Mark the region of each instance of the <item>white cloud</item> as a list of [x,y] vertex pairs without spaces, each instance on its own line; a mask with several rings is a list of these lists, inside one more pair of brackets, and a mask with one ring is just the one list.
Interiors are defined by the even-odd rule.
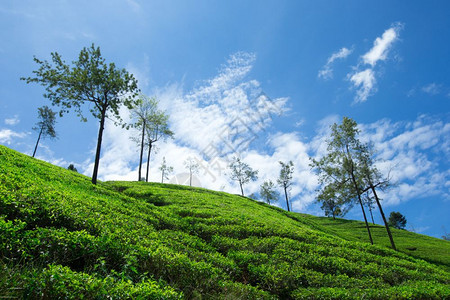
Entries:
[[20,132],[16,132],[9,129],[1,129],[0,132],[0,143],[8,144],[8,146],[12,142],[14,138],[23,138],[28,134],[26,133]]
[[441,90],[441,86],[435,83],[430,83],[429,85],[423,86],[421,90],[426,93],[431,95],[435,95],[439,94]]
[[18,124],[20,121],[19,117],[17,116],[19,115],[15,115],[11,118],[8,118],[4,120],[4,121],[6,125],[10,125],[12,126]]
[[399,32],[403,26],[400,24],[395,24],[394,26],[388,29],[383,33],[382,37],[377,37],[374,42],[373,46],[367,53],[362,56],[363,62],[366,64],[370,64],[373,68],[378,61],[386,60],[387,56],[392,45],[399,37]]
[[356,89],[357,89],[357,93],[355,97],[355,102],[365,102],[369,96],[371,96],[376,90],[375,83],[376,85],[376,79],[374,73],[372,69],[369,68],[365,70],[355,73],[351,75],[350,80],[353,84]]
[[344,59],[348,56],[353,52],[353,49],[349,49],[344,47],[338,51],[334,53],[328,58],[327,62],[323,67],[320,71],[319,69],[318,77],[324,79],[331,79],[333,76],[333,70],[331,66],[336,59]]
[[362,72],[360,69],[360,65],[354,67],[354,71],[346,76],[352,84],[352,87],[356,89],[355,103],[364,102],[372,95],[376,92],[376,80],[374,68],[378,62],[386,60],[394,42],[398,40],[400,31],[403,27],[403,24],[397,23],[383,33],[381,37],[377,37],[374,42],[373,47],[368,52],[361,56],[363,66],[364,65],[370,65],[370,67],[366,67]]

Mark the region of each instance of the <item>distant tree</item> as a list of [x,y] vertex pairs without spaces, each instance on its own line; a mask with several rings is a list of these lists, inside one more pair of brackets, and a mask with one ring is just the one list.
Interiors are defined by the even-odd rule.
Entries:
[[374,202],[375,202],[373,198],[370,195],[369,191],[366,191],[363,197],[363,203],[366,205],[369,210],[371,217],[372,223],[375,224],[373,214],[373,210],[375,209]]
[[326,185],[319,194],[317,198],[317,202],[321,204],[321,208],[324,212],[325,216],[336,218],[337,217],[344,217],[347,212],[352,208],[351,204],[347,201],[346,196],[341,194],[338,188],[336,188],[332,185]]
[[41,138],[49,137],[50,139],[56,138],[55,124],[56,122],[56,113],[46,106],[38,108],[38,117],[40,121],[36,123],[36,127],[33,127],[33,129],[39,132],[38,138],[36,143],[32,157],[35,157],[36,151]]
[[253,170],[248,164],[243,162],[239,157],[233,157],[231,162],[228,167],[232,170],[231,171],[230,178],[235,181],[238,181],[241,191],[241,195],[244,196],[243,186],[251,180],[253,181],[257,180],[258,176],[257,177],[258,172],[257,170]]
[[260,194],[261,198],[265,200],[270,206],[272,200],[273,203],[274,202],[279,200],[279,192],[274,189],[275,185],[271,180],[267,180],[269,181],[264,181],[262,185],[260,187]]
[[149,119],[146,124],[146,146],[148,150],[147,159],[146,180],[148,183],[149,176],[151,152],[154,145],[157,141],[161,140],[165,140],[168,138],[173,138],[174,134],[169,128],[168,123],[169,116],[165,112],[160,110],[156,110],[151,114]]
[[281,166],[279,177],[277,180],[278,185],[283,188],[285,196],[287,208],[288,211],[290,211],[289,198],[289,191],[292,184],[292,178],[294,170],[294,166],[292,161],[290,161],[286,163],[279,161],[279,163]]
[[441,237],[443,238],[443,239],[447,241],[450,241],[450,234],[448,233],[447,233]]
[[148,181],[150,155],[152,150],[153,144],[160,139],[165,139],[169,137],[173,137],[174,133],[168,128],[168,115],[164,112],[158,109],[158,102],[156,98],[150,98],[142,94],[139,97],[138,105],[131,110],[133,119],[135,120],[134,127],[140,130],[140,138],[131,137],[132,139],[139,144],[140,152],[138,174],[138,179],[141,179],[141,172],[144,148],[147,147],[148,151],[147,162],[147,170],[145,180]]
[[184,162],[185,168],[188,169],[189,173],[189,185],[192,186],[192,178],[193,174],[197,174],[199,171],[199,165],[193,158],[189,157]]
[[159,169],[161,172],[162,173],[161,178],[161,183],[165,182],[164,181],[164,179],[169,179],[168,175],[172,173],[173,172],[173,168],[172,166],[168,166],[166,162],[165,157],[163,157],[163,161],[160,166]]
[[395,228],[400,229],[405,229],[407,221],[405,217],[399,212],[391,212],[389,218],[389,222],[388,220],[389,225]]
[[107,64],[101,55],[100,48],[93,45],[89,48],[83,48],[79,54],[79,58],[70,65],[65,63],[57,52],[51,53],[52,63],[34,58],[34,60],[39,66],[38,70],[32,72],[36,77],[20,78],[28,83],[38,83],[45,87],[46,91],[44,97],[48,98],[53,104],[61,107],[60,116],[73,108],[82,121],[87,121],[82,112],[82,105],[86,102],[90,102],[89,110],[94,117],[99,120],[99,130],[97,140],[97,146],[92,178],[92,183],[96,185],[97,179],[103,133],[106,118],[115,119],[115,124],[122,123],[119,110],[122,105],[130,109],[137,104],[136,98],[138,90],[136,79],[124,69],[117,69],[114,63]]
[[323,190],[330,186],[331,188],[338,189],[340,194],[345,195],[348,201],[353,201],[356,199],[360,205],[363,215],[369,238],[371,245],[373,241],[362,200],[362,196],[365,187],[362,178],[361,171],[362,165],[359,160],[360,156],[359,154],[364,147],[357,137],[359,132],[356,122],[349,118],[344,117],[341,125],[334,123],[331,127],[331,137],[327,142],[327,154],[319,160],[311,159],[311,166],[319,176],[319,182]]
[[78,172],[76,168],[73,164],[70,164],[67,169],[75,172]]

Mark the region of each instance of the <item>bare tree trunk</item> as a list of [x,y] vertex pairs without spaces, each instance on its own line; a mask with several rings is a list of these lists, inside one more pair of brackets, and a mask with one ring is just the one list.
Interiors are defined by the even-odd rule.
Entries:
[[285,185],[284,188],[286,203],[288,212],[290,212],[289,203],[287,189]]
[[39,134],[34,150],[32,157],[34,158],[35,156],[35,152],[36,154],[37,149],[41,136],[43,129],[43,127],[41,127]]
[[372,222],[375,226],[375,224],[373,216],[372,209],[369,203],[369,206],[368,206],[372,221]]
[[148,182],[149,176],[149,166],[151,154],[152,144],[150,141],[149,147],[147,161],[146,177],[146,182]]
[[142,180],[141,179],[141,173],[142,165],[143,155],[145,140],[144,141],[145,135],[145,129],[146,123],[144,118],[142,128],[141,144],[140,155],[139,165],[138,176],[138,181]]
[[164,170],[162,170],[161,184],[162,182],[163,184],[164,176]]
[[102,137],[104,128],[106,113],[107,106],[105,104],[102,108],[101,115],[99,130],[98,136],[96,153],[94,167],[92,178],[92,183],[95,184],[97,183],[97,179],[99,164],[101,151]]
[[370,187],[373,193],[382,217],[388,234],[392,248],[397,251],[392,235],[387,221],[386,220],[384,213],[382,209],[381,204],[377,195],[375,188],[372,183],[370,183]]
[[243,185],[242,187],[242,182],[239,180],[240,187],[242,196],[244,196]]

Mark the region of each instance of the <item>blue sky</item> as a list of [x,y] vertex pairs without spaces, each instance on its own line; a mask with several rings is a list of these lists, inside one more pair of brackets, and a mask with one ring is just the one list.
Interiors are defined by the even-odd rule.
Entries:
[[[226,166],[228,158],[237,154],[259,172],[259,180],[244,187],[246,194],[256,193],[264,179],[276,180],[279,170],[278,160],[294,160],[295,171],[291,197],[295,211],[317,215],[323,214],[314,202],[317,179],[308,166],[310,157],[319,157],[325,153],[329,125],[347,115],[360,123],[361,140],[373,142],[378,151],[379,169],[397,184],[382,195],[386,214],[399,210],[408,220],[407,229],[438,237],[450,231],[450,163],[450,89],[449,72],[450,2],[444,1],[118,1],[2,1],[0,5],[0,67],[0,144],[31,155],[37,135],[32,129],[37,120],[37,108],[50,103],[42,97],[43,88],[20,81],[19,77],[30,76],[37,67],[32,58],[49,59],[51,52],[58,51],[68,63],[73,61],[81,49],[94,43],[101,48],[103,57],[134,74],[142,91],[149,96],[156,96],[168,114],[176,139],[158,143],[158,150],[151,160],[151,180],[158,181],[160,176],[158,168],[164,156],[175,169],[173,180],[181,180],[185,169],[183,163],[190,156],[201,164],[197,182],[205,187],[239,194],[239,187],[228,179]],[[36,157],[64,167],[72,163],[84,174],[91,175],[98,128],[98,122],[92,118],[82,124],[73,113],[57,120],[58,139],[41,141]],[[107,123],[99,172],[100,180],[136,180],[139,152],[129,137],[136,132],[123,130]],[[354,208],[346,218],[361,219],[361,212]],[[377,210],[374,221],[382,223]],[[129,120],[129,113],[123,109],[123,117]],[[284,207],[282,200],[277,205]]]

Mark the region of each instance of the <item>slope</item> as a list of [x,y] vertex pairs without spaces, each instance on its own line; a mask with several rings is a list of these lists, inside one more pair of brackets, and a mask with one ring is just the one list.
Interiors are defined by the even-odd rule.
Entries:
[[449,273],[438,266],[383,247],[348,241],[321,231],[321,227],[308,225],[309,219],[245,198],[224,193],[175,185],[150,184],[141,182],[106,182],[93,186],[87,177],[29,157],[0,145],[0,251],[1,255],[0,294],[5,297],[42,298],[137,298],[160,299],[200,298],[209,299],[294,299],[311,298],[334,299],[369,298],[373,299],[398,298],[417,298],[440,299],[450,297]]

